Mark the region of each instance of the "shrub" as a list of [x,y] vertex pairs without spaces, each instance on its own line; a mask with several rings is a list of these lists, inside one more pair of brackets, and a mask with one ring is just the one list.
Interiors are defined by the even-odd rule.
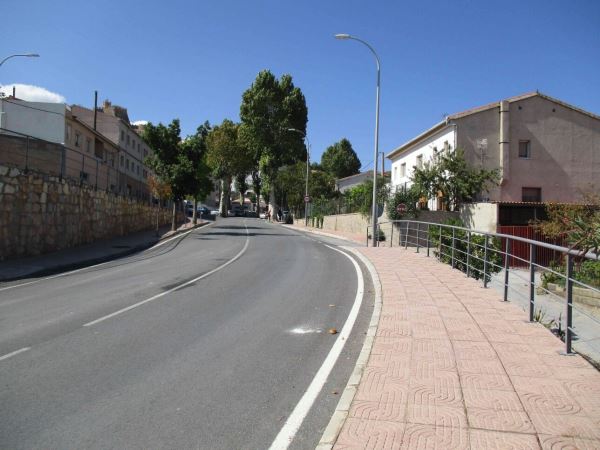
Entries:
[[[483,278],[484,265],[485,261],[485,236],[471,233],[470,242],[467,242],[468,231],[456,229],[454,236],[454,268],[459,270],[478,280]],[[434,248],[434,253],[443,263],[452,264],[452,259],[451,250],[453,243],[453,233],[451,228],[436,226],[430,227],[430,240]],[[486,282],[491,281],[491,274],[499,272],[502,268],[502,262],[501,245],[500,240],[496,238],[488,239],[487,263],[486,272]],[[449,219],[443,224],[455,226],[463,226],[462,220],[456,219]],[[441,229],[441,237],[442,251],[440,255],[440,227]],[[470,252],[469,263],[467,268],[467,254]]]

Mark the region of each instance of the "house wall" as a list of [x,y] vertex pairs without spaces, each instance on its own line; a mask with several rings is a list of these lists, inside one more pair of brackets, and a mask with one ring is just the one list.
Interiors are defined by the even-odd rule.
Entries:
[[[413,167],[417,165],[417,156],[422,155],[423,159],[423,163],[432,162],[434,154],[434,147],[439,152],[443,152],[446,141],[450,152],[456,147],[456,138],[455,128],[449,125],[432,135],[417,143],[403,152],[392,160],[391,169],[391,182],[392,190],[396,190],[403,187],[408,187],[411,185],[410,178],[414,171]],[[438,209],[435,199],[429,201],[428,207],[432,210]],[[406,163],[406,171],[405,176],[401,177],[401,165]]]
[[[510,177],[502,188],[501,201],[522,201],[522,187],[541,187],[542,202],[577,202],[582,200],[580,191],[590,191],[594,182],[596,193],[600,187],[600,120],[541,97],[534,97],[510,103]],[[519,158],[519,140],[530,140],[531,157],[529,159]]]
[[65,140],[66,127],[65,116],[67,109],[66,105],[61,103],[27,102],[12,98],[8,100],[0,100],[0,128],[2,128],[48,141],[54,143],[64,144]]
[[477,203],[465,204],[461,206],[460,217],[466,227],[479,231],[494,233],[497,231],[498,221],[498,204],[483,202],[481,203]]

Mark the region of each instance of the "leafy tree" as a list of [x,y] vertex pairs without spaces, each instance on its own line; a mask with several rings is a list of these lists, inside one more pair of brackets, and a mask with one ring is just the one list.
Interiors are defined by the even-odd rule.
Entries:
[[240,139],[252,156],[261,177],[261,186],[266,187],[270,190],[270,202],[275,209],[274,195],[275,181],[280,167],[292,165],[297,161],[306,159],[306,150],[301,133],[292,133],[288,129],[293,128],[305,133],[307,120],[307,109],[305,99],[300,89],[294,86],[291,75],[284,75],[278,80],[269,70],[263,70],[257,76],[250,88],[243,93],[240,111],[241,124],[240,129]]
[[199,200],[204,198],[209,195],[213,188],[213,184],[210,178],[210,170],[206,163],[207,151],[207,137],[210,130],[210,124],[206,122],[198,127],[195,134],[186,138],[181,144],[181,149],[186,158],[191,162],[192,170],[187,174],[188,178],[187,183],[187,194],[193,197],[194,210],[192,218],[193,224],[197,224],[197,211],[196,206]]
[[422,168],[415,167],[411,180],[420,194],[432,198],[440,196],[454,211],[458,210],[461,204],[473,200],[477,194],[487,190],[490,184],[497,184],[499,177],[498,169],[491,170],[476,168],[469,166],[464,156],[464,151],[458,148],[453,152],[446,152],[438,156],[436,160],[424,164]]
[[145,125],[143,135],[144,139],[153,150],[153,154],[147,158],[145,162],[154,172],[160,181],[169,185],[171,189],[171,198],[173,202],[172,225],[172,230],[176,230],[176,202],[182,199],[188,192],[188,185],[190,178],[190,173],[194,171],[193,165],[182,150],[180,143],[180,125],[178,119],[174,119],[170,124],[166,126],[161,123],[155,126],[151,123]]
[[[368,179],[359,185],[351,188],[344,192],[344,199],[351,210],[359,213],[364,217],[370,217],[372,210],[373,183],[372,179]],[[390,179],[379,176],[377,178],[377,191],[376,196],[378,207],[386,202],[389,195],[389,189],[387,184]]]
[[342,178],[356,174],[360,172],[361,163],[356,153],[353,149],[351,144],[345,137],[338,142],[328,147],[323,154],[321,158],[321,164],[324,170],[330,173],[336,178]]
[[252,155],[240,142],[238,138],[238,131],[239,125],[225,118],[220,126],[216,126],[208,133],[207,140],[208,151],[207,156],[207,163],[215,177],[221,180],[220,216],[226,217],[229,205],[230,187],[233,177],[240,174],[249,172],[252,165]]
[[[416,187],[414,185],[407,189],[403,188],[390,195],[386,203],[388,216],[392,220],[399,220],[407,218],[416,218],[418,214],[418,210],[417,205],[420,199],[420,195]],[[404,204],[406,207],[406,213],[399,213],[396,207],[400,204]]]
[[548,216],[548,220],[534,223],[534,226],[547,236],[551,238],[565,238],[571,249],[575,249],[584,254],[591,251],[600,256],[600,195],[594,192],[588,192],[583,194],[584,204],[562,204],[550,203],[545,206],[546,212]]

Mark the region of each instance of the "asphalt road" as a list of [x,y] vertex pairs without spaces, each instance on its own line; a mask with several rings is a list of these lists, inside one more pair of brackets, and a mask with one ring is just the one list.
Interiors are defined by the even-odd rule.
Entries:
[[[257,449],[269,447],[326,358],[337,337],[326,332],[331,328],[342,329],[356,296],[357,276],[352,261],[315,238],[257,219],[224,219],[141,253],[61,277],[4,290],[0,284],[0,449],[163,448]],[[373,305],[371,281],[364,270],[366,294],[354,329],[330,376],[291,444],[291,448],[314,448],[329,420],[359,353]],[[328,245],[340,243],[327,238]]]

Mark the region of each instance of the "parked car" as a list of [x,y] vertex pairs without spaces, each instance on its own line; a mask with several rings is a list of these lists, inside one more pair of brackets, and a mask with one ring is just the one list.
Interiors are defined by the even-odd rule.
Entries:
[[266,219],[266,212],[261,212],[259,216],[260,219]]

